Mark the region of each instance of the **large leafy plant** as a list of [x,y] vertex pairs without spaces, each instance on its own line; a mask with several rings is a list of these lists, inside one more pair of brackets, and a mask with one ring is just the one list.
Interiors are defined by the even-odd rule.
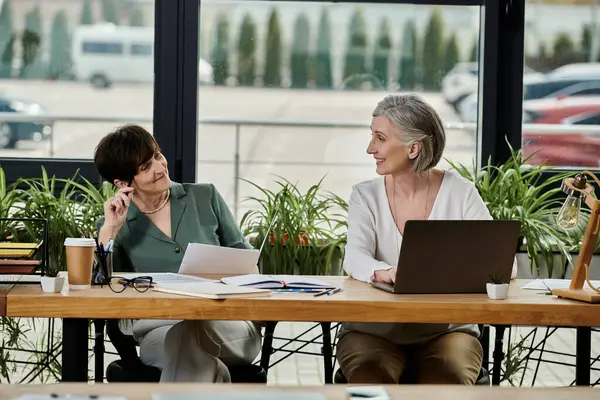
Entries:
[[[76,173],[72,178],[68,179],[49,177],[43,166],[41,178],[21,179],[15,183],[21,200],[15,207],[14,217],[21,218],[45,218],[48,222],[48,237],[49,259],[45,273],[52,276],[65,269],[65,257],[64,240],[68,237],[89,237],[91,233],[95,231],[95,222],[102,214],[102,208],[105,201],[114,193],[114,189],[109,185],[103,185],[98,189],[90,182]],[[16,236],[19,241],[35,241],[42,237],[43,226],[38,223],[25,222],[20,224]]]
[[[86,236],[95,229],[95,221],[102,215],[104,202],[113,195],[116,189],[107,182],[98,187],[76,173],[71,179],[50,178],[42,166],[41,178],[21,179],[10,185],[6,182],[4,171],[0,167],[0,218],[46,218],[48,222],[50,263],[44,274],[54,275],[64,268],[64,238],[71,235],[79,237]],[[28,332],[41,330],[34,319],[0,317],[0,324],[0,372],[0,382],[11,382],[11,375],[17,372],[17,362],[28,366],[28,372],[23,379],[34,380],[38,378],[44,381],[58,376],[61,370],[55,359],[61,350],[60,344],[55,341],[54,323],[52,319],[48,320],[47,335],[41,335],[40,340],[32,341],[27,336]],[[0,221],[0,241],[9,239],[28,242],[41,240],[43,225],[34,222]],[[20,352],[18,359],[14,356],[15,352]]]
[[570,174],[562,173],[546,178],[543,173],[552,168],[541,165],[536,166],[527,164],[530,157],[524,157],[521,150],[517,151],[510,147],[511,157],[502,165],[492,165],[490,158],[486,166],[478,169],[474,162],[471,168],[448,160],[449,164],[463,177],[473,182],[494,219],[505,220],[521,220],[521,235],[522,243],[528,254],[531,270],[536,269],[539,274],[542,261],[547,267],[548,276],[552,276],[554,267],[554,256],[559,253],[563,268],[571,262],[571,253],[574,239],[556,225],[555,219],[564,199],[560,187],[560,182]]
[[[0,219],[5,218],[10,218],[15,206],[20,200],[19,192],[14,189],[14,184],[8,185],[4,171],[1,167],[0,169]],[[16,224],[14,221],[0,220],[0,241],[7,240],[14,232],[14,228]]]
[[243,215],[241,224],[244,234],[249,237],[256,248],[262,248],[259,264],[262,273],[280,274],[327,275],[339,273],[346,240],[346,227],[347,203],[335,194],[322,190],[322,179],[303,193],[297,186],[284,178],[280,178],[276,183],[279,190],[274,191],[264,188],[244,179],[261,193],[261,197],[251,196],[243,200],[254,202],[254,207]]

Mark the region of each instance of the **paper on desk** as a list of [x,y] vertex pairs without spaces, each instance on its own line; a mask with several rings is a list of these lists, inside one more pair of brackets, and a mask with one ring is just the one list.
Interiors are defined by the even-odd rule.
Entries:
[[151,396],[153,400],[326,400],[325,396],[317,391],[313,391],[285,390],[287,391],[277,390],[243,391],[221,391],[209,392],[187,393],[155,393]]
[[216,280],[212,280],[194,276],[172,273],[118,273],[118,276],[125,277],[123,278],[131,279],[142,276],[148,276],[152,277],[153,282],[158,284],[173,283],[183,283],[206,282],[217,282]]
[[[570,285],[571,279],[537,279],[532,281],[521,287],[522,289],[533,290],[539,290],[568,289]],[[600,281],[596,280],[590,282],[596,287],[600,286]],[[584,284],[584,288],[590,288],[586,281]]]
[[242,249],[210,245],[194,243],[190,243],[187,248],[179,270],[180,273],[211,274],[237,275],[248,274],[256,271],[259,257],[259,250],[253,249]]
[[[50,393],[46,394],[23,394],[18,397],[13,398],[10,400],[90,400],[91,396],[87,395],[67,394],[53,395],[49,389]],[[94,399],[97,400],[127,400],[126,397],[118,396],[95,396]]]

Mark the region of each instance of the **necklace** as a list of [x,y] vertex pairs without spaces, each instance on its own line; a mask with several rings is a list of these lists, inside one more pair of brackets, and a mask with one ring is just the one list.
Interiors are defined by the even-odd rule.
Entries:
[[[399,258],[400,249],[399,230],[396,214],[397,211],[396,200],[395,181],[392,177],[393,183],[393,212],[392,214],[396,229],[397,246],[398,256]],[[429,196],[430,182],[430,171],[427,171],[427,185],[425,203],[423,219],[427,221],[427,213]]]
[[[170,189],[167,190],[167,195],[165,199],[161,205],[157,208],[153,210],[140,210],[142,213],[147,214],[153,214],[159,211],[164,208],[167,204],[170,198]],[[134,200],[133,193],[132,195],[132,201]]]

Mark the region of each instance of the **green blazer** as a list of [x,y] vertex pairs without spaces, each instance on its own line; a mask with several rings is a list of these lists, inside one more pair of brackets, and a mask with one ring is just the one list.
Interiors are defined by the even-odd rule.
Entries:
[[[182,260],[189,243],[198,243],[240,248],[253,248],[242,235],[234,217],[216,188],[211,184],[181,184],[173,182],[171,189],[171,239],[159,229],[131,202],[125,223],[113,241],[113,268],[115,272],[178,272]],[[97,223],[98,230],[104,224],[104,216]]]

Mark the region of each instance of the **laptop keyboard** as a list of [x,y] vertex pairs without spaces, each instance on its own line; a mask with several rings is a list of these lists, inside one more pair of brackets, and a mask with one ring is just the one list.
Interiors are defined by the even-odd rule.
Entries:
[[380,289],[393,293],[394,291],[394,285],[388,283],[376,282],[371,282],[371,285]]

